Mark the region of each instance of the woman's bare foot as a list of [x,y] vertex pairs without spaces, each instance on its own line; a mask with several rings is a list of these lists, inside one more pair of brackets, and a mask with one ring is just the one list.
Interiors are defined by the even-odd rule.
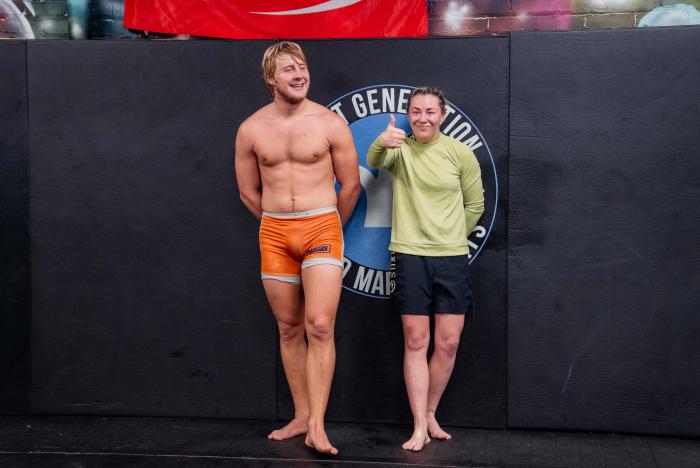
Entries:
[[413,433],[411,438],[402,445],[402,448],[406,450],[417,452],[422,450],[425,444],[429,443],[431,440],[426,430],[422,429],[416,429]]
[[428,433],[430,437],[441,440],[447,440],[451,439],[451,435],[442,429],[438,423],[435,417],[434,412],[429,411],[427,416],[428,424]]
[[285,426],[279,429],[273,431],[268,435],[268,439],[279,441],[307,433],[308,429],[308,418],[295,418]]
[[338,450],[332,446],[323,428],[314,429],[310,428],[306,436],[305,443],[308,447],[312,448],[321,453],[325,454],[334,455],[338,455]]

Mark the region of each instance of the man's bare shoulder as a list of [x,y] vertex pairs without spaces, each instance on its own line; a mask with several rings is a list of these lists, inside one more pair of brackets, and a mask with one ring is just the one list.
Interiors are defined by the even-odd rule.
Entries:
[[307,100],[307,112],[316,116],[324,118],[328,118],[338,115],[326,107],[313,101]]
[[312,101],[309,101],[309,112],[325,124],[326,128],[332,131],[338,131],[348,127],[343,119],[336,113],[327,108],[326,107]]
[[273,119],[272,112],[272,104],[268,104],[258,110],[247,118],[240,124],[238,132],[240,133],[246,134],[254,131],[267,120]]

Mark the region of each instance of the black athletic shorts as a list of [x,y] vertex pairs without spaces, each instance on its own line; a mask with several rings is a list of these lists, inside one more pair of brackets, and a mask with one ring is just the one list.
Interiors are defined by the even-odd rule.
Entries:
[[472,286],[470,270],[467,255],[451,256],[419,256],[395,252],[391,252],[391,281],[390,285],[392,308],[403,315],[428,315],[436,313],[455,314],[465,314],[472,302]]

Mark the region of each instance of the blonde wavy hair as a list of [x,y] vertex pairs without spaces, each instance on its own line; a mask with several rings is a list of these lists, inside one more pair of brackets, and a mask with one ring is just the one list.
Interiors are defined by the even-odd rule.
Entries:
[[281,41],[267,48],[263,56],[262,63],[262,76],[269,94],[272,99],[274,99],[274,87],[268,82],[272,79],[274,79],[274,74],[276,70],[276,59],[282,55],[287,54],[294,58],[303,62],[308,66],[305,55],[301,47],[296,43],[288,41]]

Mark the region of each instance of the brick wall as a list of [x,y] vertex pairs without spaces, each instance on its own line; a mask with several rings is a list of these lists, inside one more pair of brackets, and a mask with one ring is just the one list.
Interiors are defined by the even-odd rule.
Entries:
[[31,1],[17,0],[0,0],[0,37],[23,37],[21,22],[16,16],[22,15],[28,22],[36,39],[66,38],[87,39],[136,37],[136,35],[122,27],[124,11],[124,0],[35,0]]
[[[427,0],[429,16],[429,33],[434,36],[449,36],[501,34],[522,30],[558,30],[696,24],[700,24],[700,0]],[[27,37],[20,15],[27,19],[35,38],[126,38],[139,36],[122,28],[124,0],[0,0],[0,37]]]
[[667,18],[671,17],[674,24],[698,24],[697,19],[700,15],[700,0],[428,0],[430,35],[445,36],[483,34],[499,34],[523,30],[558,30],[633,27],[640,26],[640,22],[650,11],[655,11]]

